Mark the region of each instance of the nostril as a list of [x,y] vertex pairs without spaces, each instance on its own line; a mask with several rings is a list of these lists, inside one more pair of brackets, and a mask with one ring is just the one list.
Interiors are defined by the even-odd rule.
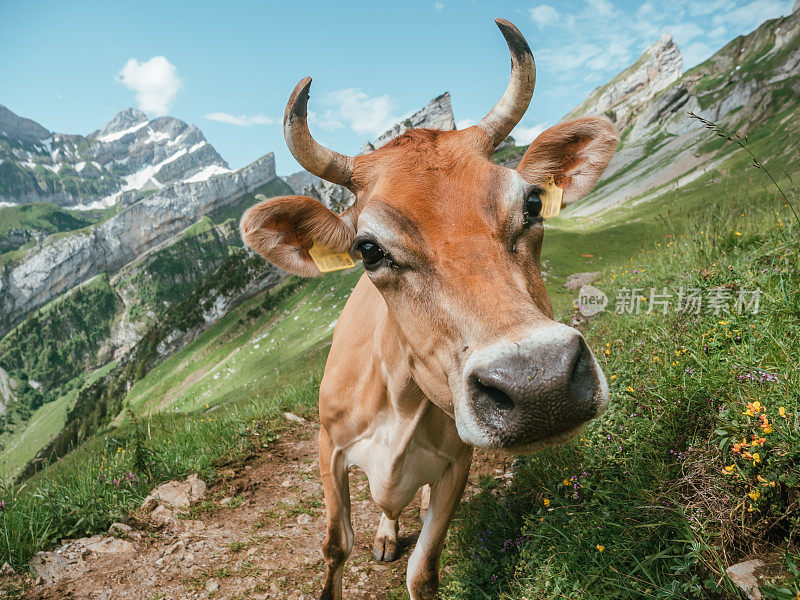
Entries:
[[493,386],[484,384],[480,379],[477,379],[475,383],[478,392],[488,397],[501,409],[505,411],[510,411],[515,407],[515,403],[508,394]]
[[580,341],[581,347],[571,373],[570,384],[570,391],[573,398],[589,403],[593,402],[596,391],[597,382],[593,370],[593,358],[588,348],[583,340]]

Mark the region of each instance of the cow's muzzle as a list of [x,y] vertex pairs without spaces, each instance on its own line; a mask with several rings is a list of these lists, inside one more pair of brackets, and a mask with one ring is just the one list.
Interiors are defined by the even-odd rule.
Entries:
[[466,410],[457,410],[456,421],[462,438],[474,445],[523,451],[567,440],[579,430],[581,425],[604,411],[608,403],[608,389],[604,374],[580,333],[566,326],[555,323],[533,331],[530,337],[516,342],[500,342],[474,352],[465,365],[464,383]]

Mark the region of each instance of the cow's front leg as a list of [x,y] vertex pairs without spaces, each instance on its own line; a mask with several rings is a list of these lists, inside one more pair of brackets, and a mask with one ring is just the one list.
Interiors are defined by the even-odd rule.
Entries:
[[344,564],[352,550],[354,538],[350,517],[349,479],[342,452],[336,449],[327,431],[322,426],[319,436],[319,449],[320,471],[323,483],[327,517],[327,533],[323,548],[323,554],[327,566],[325,582],[320,600],[342,600],[342,576]]
[[447,468],[439,481],[431,485],[430,502],[423,520],[423,526],[415,548],[409,560],[407,572],[407,586],[412,600],[434,600],[437,595],[439,580],[439,561],[446,533],[463,492],[468,477],[472,454],[472,448],[465,445],[455,460]]
[[383,561],[390,562],[395,560],[399,557],[398,546],[398,534],[399,528],[397,519],[391,519],[382,513],[378,528],[373,543],[373,557],[378,561]]

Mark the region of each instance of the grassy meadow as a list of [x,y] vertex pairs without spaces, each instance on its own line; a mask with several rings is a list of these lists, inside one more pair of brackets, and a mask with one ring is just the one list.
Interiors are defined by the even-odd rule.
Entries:
[[[447,538],[441,596],[450,600],[484,598],[566,598],[588,600],[611,598],[737,598],[723,570],[741,559],[756,556],[767,560],[771,587],[764,591],[769,599],[789,600],[799,594],[800,558],[796,545],[800,514],[800,365],[800,287],[797,252],[800,228],[788,205],[798,195],[792,178],[800,175],[792,156],[776,160],[773,172],[787,200],[742,151],[691,184],[646,203],[633,203],[581,222],[560,218],[548,222],[542,258],[557,318],[570,323],[576,293],[561,286],[569,273],[600,270],[597,286],[609,296],[610,309],[581,326],[610,380],[611,408],[571,444],[516,460],[511,483],[487,477],[479,493],[461,508]],[[316,409],[316,390],[336,319],[360,273],[360,268],[303,282],[291,277],[269,292],[276,299],[267,310],[257,310],[264,297],[251,298],[138,381],[125,398],[126,407],[110,427],[21,486],[6,484],[0,492],[0,561],[22,568],[37,550],[55,545],[60,539],[96,533],[133,508],[156,483],[196,472],[213,481],[215,470],[267,443],[285,427],[282,410],[312,417]],[[725,290],[732,306],[740,290],[760,290],[758,311],[676,312],[646,314],[651,287],[661,293],[693,288]],[[641,315],[614,312],[616,298],[635,288],[643,309]],[[754,138],[753,150],[768,150],[769,138]]]

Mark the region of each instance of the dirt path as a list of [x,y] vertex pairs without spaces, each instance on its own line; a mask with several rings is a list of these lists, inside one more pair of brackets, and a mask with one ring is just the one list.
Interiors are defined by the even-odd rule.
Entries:
[[[57,582],[33,586],[24,597],[31,600],[82,599],[100,600],[259,599],[316,599],[322,588],[324,567],[321,552],[325,524],[323,496],[316,456],[317,425],[309,423],[292,429],[262,452],[237,467],[222,470],[223,477],[209,489],[204,499],[182,515],[160,528],[137,516],[128,521],[134,530],[125,537],[135,545],[135,550],[120,554],[87,553],[84,561]],[[370,498],[366,477],[359,471],[351,474],[352,517],[356,544],[345,571],[344,584],[347,599],[386,599],[390,590],[404,587],[406,562],[419,531],[419,494],[400,518],[400,533],[403,550],[401,558],[393,563],[378,563],[371,557],[371,545],[380,514]],[[470,479],[474,482],[480,473],[502,477],[506,470],[502,457],[480,457]]]

